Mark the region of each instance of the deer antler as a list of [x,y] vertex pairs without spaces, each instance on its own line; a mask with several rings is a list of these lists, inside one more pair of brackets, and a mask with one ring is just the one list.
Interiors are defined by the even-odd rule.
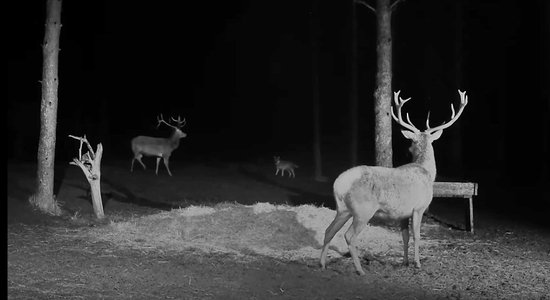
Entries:
[[397,122],[402,126],[416,133],[420,133],[420,130],[415,127],[410,120],[408,113],[406,114],[407,122],[402,119],[402,115],[401,110],[404,104],[412,98],[403,99],[399,97],[400,91],[397,92],[394,92],[394,101],[395,105],[397,108],[397,118],[395,115],[393,111],[393,107],[391,107],[391,112],[393,119]]
[[175,129],[178,129],[184,126],[186,122],[185,118],[184,117],[183,121],[179,115],[177,120],[172,117],[171,118],[172,121],[177,123],[177,125],[173,125],[165,121],[164,122],[163,116],[161,113],[158,117],[157,115],[157,122],[158,120],[157,128],[162,124],[164,124],[171,127]]
[[424,132],[429,133],[431,133],[436,131],[445,129],[449,127],[459,118],[468,102],[468,96],[466,95],[466,91],[463,92],[459,90],[458,91],[460,95],[461,101],[458,113],[455,113],[455,110],[453,104],[451,103],[452,116],[450,121],[439,126],[432,128],[430,128],[429,123],[429,115],[428,113],[428,117],[426,121],[427,130]]
[[164,122],[163,115],[161,114],[157,116],[157,122],[158,120],[157,128],[162,124],[164,123],[165,124],[171,127],[173,127],[173,126],[165,121]]
[[172,116],[171,119],[172,121],[177,123],[176,127],[180,128],[184,126],[185,126],[186,122],[186,120],[184,117],[183,121],[179,115],[178,114],[178,119],[174,119]]

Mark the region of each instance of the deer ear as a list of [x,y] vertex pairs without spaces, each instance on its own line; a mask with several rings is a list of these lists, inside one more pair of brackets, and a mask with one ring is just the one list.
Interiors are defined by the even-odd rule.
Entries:
[[401,130],[402,134],[406,137],[405,138],[412,140],[416,140],[417,138],[417,134],[411,131],[405,130]]
[[440,138],[442,134],[443,130],[439,130],[434,133],[430,135],[430,140],[433,141],[434,141]]

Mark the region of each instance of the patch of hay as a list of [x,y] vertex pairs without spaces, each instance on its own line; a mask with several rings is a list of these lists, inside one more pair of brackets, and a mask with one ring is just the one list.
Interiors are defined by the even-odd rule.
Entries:
[[[201,207],[193,206],[120,222],[113,222],[108,226],[91,229],[90,234],[95,238],[122,246],[146,250],[173,250],[177,251],[189,248],[197,248],[209,252],[225,252],[238,254],[255,253],[289,260],[318,259],[326,228],[332,221],[336,212],[327,208],[310,205],[304,205],[296,207],[285,205],[274,205],[267,203],[259,203],[249,206],[225,203],[212,207]],[[382,227],[367,226],[360,236],[359,249],[373,255],[391,255],[391,259],[400,260],[402,253],[402,244],[400,232]],[[349,250],[343,236],[352,221],[348,222],[332,240],[329,253],[330,257],[340,257]]]

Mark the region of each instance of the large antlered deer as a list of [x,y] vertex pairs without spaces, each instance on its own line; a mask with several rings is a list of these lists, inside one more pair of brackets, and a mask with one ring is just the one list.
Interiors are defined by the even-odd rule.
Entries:
[[335,218],[326,230],[323,248],[320,259],[321,266],[324,270],[329,244],[334,236],[349,219],[353,217],[353,221],[346,233],[345,237],[355,269],[361,275],[365,274],[358,259],[357,240],[359,234],[373,217],[381,220],[392,221],[400,221],[404,250],[404,264],[408,266],[409,219],[412,218],[412,228],[414,235],[414,261],[417,268],[421,267],[419,256],[420,226],[423,214],[431,202],[433,195],[433,186],[436,175],[436,166],[432,142],[436,140],[441,136],[443,129],[448,128],[459,118],[468,102],[466,92],[459,91],[461,101],[458,114],[451,103],[452,116],[449,122],[433,128],[429,127],[429,114],[426,123],[427,129],[422,132],[414,126],[407,115],[407,121],[403,120],[401,110],[403,105],[412,98],[405,99],[399,98],[399,92],[394,92],[394,100],[397,111],[397,116],[392,112],[392,117],[402,126],[409,130],[401,130],[404,136],[413,142],[409,149],[413,157],[413,162],[396,168],[364,166],[356,166],[340,174],[334,183],[333,188],[337,213]]
[[160,159],[162,158],[169,175],[173,176],[169,168],[169,159],[173,150],[177,149],[179,146],[181,138],[184,138],[188,135],[180,130],[186,124],[185,117],[183,120],[178,115],[178,119],[171,118],[171,122],[175,122],[175,126],[163,120],[162,114],[156,118],[158,122],[157,129],[161,124],[165,124],[173,129],[171,136],[167,138],[152,137],[146,136],[138,136],[132,139],[131,144],[132,150],[134,154],[131,165],[131,170],[132,172],[135,159],[146,169],[145,165],[141,159],[144,156],[152,156],[156,157],[156,173],[158,176],[158,170]]

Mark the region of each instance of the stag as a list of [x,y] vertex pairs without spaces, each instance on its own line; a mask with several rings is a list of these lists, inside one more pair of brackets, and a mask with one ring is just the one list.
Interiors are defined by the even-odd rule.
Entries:
[[134,154],[131,165],[131,172],[133,172],[134,161],[136,160],[141,164],[144,169],[147,169],[141,158],[144,156],[152,156],[156,157],[156,175],[158,175],[158,171],[160,160],[162,158],[169,175],[173,176],[169,168],[169,159],[173,151],[179,147],[180,139],[188,136],[180,129],[186,124],[185,117],[183,121],[179,115],[177,120],[171,117],[171,121],[176,125],[171,124],[163,120],[162,114],[156,118],[158,122],[157,129],[161,124],[165,124],[173,129],[172,134],[167,138],[143,136],[138,136],[132,139],[131,144],[132,150]]
[[355,269],[361,275],[365,274],[358,257],[357,238],[364,228],[373,217],[378,220],[390,222],[399,221],[401,229],[404,249],[404,256],[403,263],[408,266],[409,220],[411,219],[414,242],[414,261],[417,268],[421,267],[419,256],[420,229],[422,217],[431,202],[433,195],[433,186],[436,176],[436,164],[432,142],[441,137],[443,130],[451,126],[459,118],[468,102],[466,92],[459,91],[461,103],[457,114],[451,103],[452,116],[450,121],[434,128],[430,128],[429,121],[429,113],[426,122],[427,129],[422,132],[413,125],[407,113],[405,122],[401,111],[404,104],[412,98],[405,99],[399,98],[399,92],[394,92],[394,102],[397,109],[397,115],[394,114],[393,107],[391,112],[393,119],[406,129],[400,132],[413,143],[409,149],[413,158],[412,162],[396,168],[391,168],[371,166],[356,166],[340,174],[333,184],[333,191],[336,203],[336,216],[326,230],[320,261],[320,265],[324,270],[329,244],[334,236],[350,218],[354,219],[346,232],[345,237]]

